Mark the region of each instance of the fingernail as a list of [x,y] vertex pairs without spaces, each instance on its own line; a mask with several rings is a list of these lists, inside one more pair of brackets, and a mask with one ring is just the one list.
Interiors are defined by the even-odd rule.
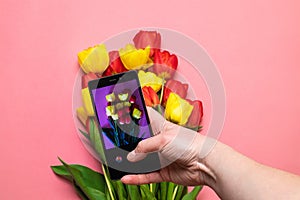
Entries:
[[129,180],[130,182],[130,177],[126,176],[125,176],[121,178],[121,181],[127,183]]
[[136,154],[134,150],[132,151],[127,155],[127,159],[130,161],[134,161],[136,156]]

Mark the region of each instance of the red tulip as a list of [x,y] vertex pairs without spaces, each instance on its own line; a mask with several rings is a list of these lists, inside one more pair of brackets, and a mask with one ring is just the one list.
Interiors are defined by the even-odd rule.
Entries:
[[161,51],[157,49],[154,54],[154,61],[153,72],[157,74],[160,77],[165,79],[169,79],[172,78],[177,68],[178,64],[178,59],[176,55],[175,54],[171,54],[167,51]]
[[121,109],[117,111],[117,114],[120,119],[125,113],[125,110]]
[[144,86],[142,89],[145,102],[147,106],[151,106],[152,107],[158,105],[160,103],[159,100],[158,96],[154,90],[149,86]]
[[169,98],[169,94],[172,92],[177,94],[178,95],[182,98],[184,99],[187,96],[188,84],[180,83],[182,82],[173,79],[169,79],[171,80],[168,80],[164,87],[162,103],[162,104],[164,107],[166,103],[168,98]]
[[143,49],[147,47],[148,46],[150,46],[151,50],[150,51],[150,57],[152,57],[154,53],[154,49],[160,49],[161,45],[161,37],[160,33],[159,33],[155,31],[143,31],[141,30],[134,36],[133,41],[137,49],[143,48]]
[[109,76],[114,74],[121,73],[127,71],[127,70],[124,66],[120,58],[119,53],[118,51],[110,51],[109,54],[110,64],[106,70],[104,71],[103,76]]
[[131,120],[131,117],[128,115],[126,115],[119,118],[119,123],[123,125],[124,124],[130,124]]
[[82,76],[82,88],[84,88],[88,87],[88,82],[92,80],[97,79],[98,77],[95,73],[89,72],[91,73],[85,74]]
[[135,96],[131,96],[129,101],[132,105],[133,104],[136,102],[136,97]]
[[125,118],[125,124],[130,124],[131,120],[131,118],[128,114]]
[[203,106],[201,101],[197,100],[192,101],[187,99],[187,100],[193,107],[192,113],[191,114],[186,125],[188,127],[196,130],[197,131],[198,131],[200,127],[200,123],[203,116]]

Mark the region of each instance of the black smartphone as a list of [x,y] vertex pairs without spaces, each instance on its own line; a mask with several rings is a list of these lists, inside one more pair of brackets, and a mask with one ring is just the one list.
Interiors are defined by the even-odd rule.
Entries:
[[127,159],[127,154],[134,149],[141,140],[154,136],[151,128],[149,119],[137,73],[136,71],[129,71],[127,72],[90,81],[88,85],[96,117],[98,122],[99,130],[102,139],[105,157],[105,164],[107,165],[109,173],[111,179],[116,180],[127,174],[135,174],[152,172],[160,168],[159,158],[157,153],[149,153],[146,158],[137,162],[129,162]]

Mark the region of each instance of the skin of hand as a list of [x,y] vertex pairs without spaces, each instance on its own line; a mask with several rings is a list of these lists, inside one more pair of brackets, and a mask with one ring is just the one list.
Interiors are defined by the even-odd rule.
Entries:
[[144,184],[158,182],[168,181],[184,185],[202,185],[206,184],[206,180],[212,181],[215,177],[214,173],[204,164],[206,159],[200,159],[200,152],[203,144],[206,137],[194,131],[175,124],[165,120],[163,116],[151,108],[147,108],[154,136],[140,142],[134,151],[130,152],[127,157],[129,161],[134,162],[138,161],[146,157],[147,153],[158,151],[162,168],[158,171],[146,174],[130,175],[125,176],[120,180],[124,183],[129,184]]
[[280,200],[284,199],[293,200],[300,200],[300,177],[296,175],[260,164],[239,153],[228,146],[220,142],[216,142],[209,154],[205,156],[201,155],[201,151],[205,148],[205,141],[212,139],[193,131],[167,121],[158,113],[152,109],[148,109],[152,129],[156,135],[140,142],[134,151],[128,154],[128,160],[134,162],[143,159],[149,152],[158,152],[160,157],[163,168],[157,171],[148,174],[128,175],[124,176],[121,181],[126,184],[144,184],[158,182],[168,181],[184,185],[207,185],[213,189],[221,199],[227,200],[266,200],[270,199],[275,200]]
[[267,166],[259,163],[241,154],[230,147],[220,142],[218,142],[214,147],[205,160],[209,168],[213,169],[216,179],[212,182],[208,182],[208,186],[212,188],[222,200],[268,200],[270,199],[275,200],[280,200],[284,199],[289,200],[300,200],[300,177],[294,174]]

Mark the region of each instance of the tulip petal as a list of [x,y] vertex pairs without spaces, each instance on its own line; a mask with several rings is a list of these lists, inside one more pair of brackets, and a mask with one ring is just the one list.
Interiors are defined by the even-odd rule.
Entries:
[[89,90],[88,88],[84,88],[83,90],[82,88],[82,96],[83,106],[88,116],[93,116],[95,115],[94,112],[92,103],[90,95]]
[[152,107],[158,105],[160,103],[159,100],[158,96],[154,90],[149,86],[144,86],[142,89],[145,102],[147,106],[151,106]]
[[150,48],[149,46],[144,49],[136,49],[132,44],[128,44],[125,48],[121,48],[119,51],[119,53],[121,60],[123,64],[127,70],[132,70],[145,69],[149,67],[150,65],[148,64],[149,60]]
[[94,73],[98,73],[102,74],[108,66],[109,64],[109,57],[108,53],[104,44],[100,44],[93,47],[91,47],[82,51],[78,53],[78,60],[81,67],[85,73],[93,72]]
[[78,108],[77,107],[76,112],[77,116],[81,122],[81,123],[85,125],[88,117],[86,112],[85,111],[84,107],[82,106]]
[[146,86],[150,86],[155,92],[157,92],[161,89],[163,81],[165,81],[161,78],[160,78],[155,74],[151,72],[145,72],[142,70],[141,69],[138,73],[138,77],[140,81],[140,83],[142,87]]
[[161,45],[161,34],[156,31],[144,31],[142,30],[138,32],[133,39],[134,43],[137,49],[138,48],[144,48],[148,46],[149,46],[152,48],[154,48],[159,49]]
[[82,88],[84,88],[88,87],[88,83],[89,81],[97,79],[98,77],[95,73],[91,73],[91,72],[82,76]]
[[115,114],[115,107],[111,105],[109,106],[107,106],[106,109],[106,114],[107,116],[111,116]]
[[192,101],[187,99],[187,100],[190,104],[194,106],[193,110],[190,116],[186,125],[187,127],[191,128],[195,128],[200,127],[200,123],[203,116],[203,106],[201,101],[197,100]]
[[181,98],[185,98],[187,96],[188,84],[180,83],[182,82],[173,79],[169,79],[171,80],[168,80],[164,87],[163,99],[162,100],[162,104],[164,107],[166,103],[170,93],[172,92],[178,94]]
[[141,118],[142,113],[139,109],[135,108],[134,109],[132,115],[134,118],[139,119]]
[[180,125],[184,125],[187,123],[188,119],[192,112],[193,108],[193,107],[189,102],[184,99],[183,99],[178,95],[172,92],[171,92],[167,101],[166,106],[165,112],[165,116],[167,120],[171,121]]
[[114,114],[111,116],[113,120],[118,120],[118,115],[116,114]]
[[122,93],[118,94],[118,96],[119,100],[123,101],[127,100],[128,96],[128,93]]
[[178,59],[176,55],[175,54],[171,54],[167,51],[161,51],[158,49],[156,49],[154,53],[154,61],[153,72],[157,74],[158,76],[163,78],[166,79],[172,78],[177,68],[178,64]]
[[120,58],[119,53],[118,51],[112,51],[110,52],[109,53],[109,63],[110,63],[108,67],[104,72],[102,75],[105,76],[109,76],[115,74],[121,73],[127,71],[127,70],[124,66]]
[[115,99],[115,95],[116,94],[112,93],[105,96],[106,97],[106,101],[109,102],[114,102],[116,98]]

